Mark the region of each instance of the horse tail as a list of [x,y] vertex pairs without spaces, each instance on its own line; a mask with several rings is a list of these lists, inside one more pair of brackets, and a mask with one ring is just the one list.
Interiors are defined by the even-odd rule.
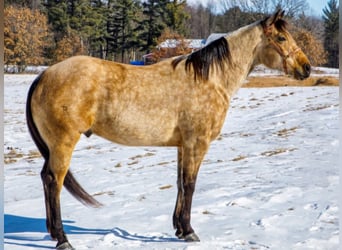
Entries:
[[65,177],[63,185],[75,198],[85,205],[88,205],[94,207],[99,207],[103,205],[95,199],[83,189],[73,176],[70,170],[68,170],[67,174]]
[[32,138],[46,162],[49,160],[49,151],[48,147],[42,138],[35,123],[33,119],[31,106],[33,93],[41,79],[44,73],[44,72],[38,76],[34,81],[31,86],[29,90],[26,105],[26,119],[28,128]]
[[[31,86],[28,93],[26,105],[26,117],[28,128],[32,138],[39,150],[45,160],[44,168],[46,168],[49,160],[50,151],[47,145],[41,136],[32,116],[32,111],[31,107],[32,99],[33,94],[41,79],[44,73],[44,72],[38,76],[34,81]],[[73,176],[70,170],[68,170],[63,183],[64,187],[78,200],[84,204],[89,206],[98,207],[102,205],[95,199],[83,189]]]

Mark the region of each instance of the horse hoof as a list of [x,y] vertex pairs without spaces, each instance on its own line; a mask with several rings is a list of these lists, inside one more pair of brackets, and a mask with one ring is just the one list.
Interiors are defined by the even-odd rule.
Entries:
[[75,250],[69,242],[65,242],[57,246],[56,247],[57,250]]
[[199,242],[200,240],[198,236],[194,233],[191,233],[185,236],[183,236],[183,239],[187,242]]
[[183,232],[178,232],[178,229],[177,232],[176,231],[175,236],[179,239],[184,239]]

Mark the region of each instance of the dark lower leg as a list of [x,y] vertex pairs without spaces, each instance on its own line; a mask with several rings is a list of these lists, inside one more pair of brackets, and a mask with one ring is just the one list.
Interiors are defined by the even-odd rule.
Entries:
[[180,219],[181,224],[183,232],[183,236],[190,235],[188,234],[194,233],[194,231],[190,223],[191,217],[191,213],[192,199],[195,187],[195,182],[190,183],[184,184],[184,199],[183,206]]
[[60,203],[58,186],[55,177],[50,173],[43,173],[42,176],[44,188],[45,197],[46,201],[47,223],[47,227],[50,234],[53,239],[57,239],[58,243],[57,242],[57,247],[62,244],[68,241],[63,229],[62,221],[61,216]]
[[183,188],[183,179],[182,160],[182,149],[180,146],[178,149],[178,156],[177,175],[177,186],[178,190],[176,203],[173,215],[173,223],[174,229],[177,229],[176,234],[177,237],[182,237],[183,233],[182,227],[180,221],[180,215],[182,210],[184,197]]
[[63,229],[60,206],[59,192],[57,192],[57,183],[53,181],[53,186],[55,187],[51,193],[50,202],[51,206],[52,220],[52,233],[56,238],[58,242],[57,247],[62,244],[68,241]]
[[183,234],[183,231],[182,226],[180,221],[180,217],[182,209],[182,205],[183,197],[182,191],[178,191],[176,205],[173,216],[173,225],[175,230],[176,228],[176,232],[175,235],[180,238]]
[[[47,231],[51,234],[51,223],[52,225],[51,216],[50,198],[49,191],[49,186],[53,179],[51,175],[48,174],[47,167],[47,160],[44,164],[44,166],[41,172],[41,178],[43,183],[44,195],[45,200],[46,216],[46,223]],[[55,239],[52,235],[51,235],[53,239]]]

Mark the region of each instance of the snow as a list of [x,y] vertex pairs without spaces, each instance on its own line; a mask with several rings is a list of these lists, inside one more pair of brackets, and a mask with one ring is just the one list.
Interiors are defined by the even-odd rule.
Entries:
[[[78,249],[187,249],[191,250],[204,249],[318,249],[333,250],[339,247],[338,192],[339,185],[338,152],[338,112],[339,104],[337,87],[288,87],[282,88],[240,89],[232,101],[228,115],[220,136],[212,145],[202,164],[197,183],[192,210],[192,225],[202,241],[197,243],[185,243],[175,238],[172,226],[172,215],[176,197],[176,148],[128,147],[115,144],[95,136],[88,138],[82,137],[73,155],[71,170],[86,190],[97,198],[104,206],[98,209],[85,207],[63,189],[61,199],[64,228],[72,245]],[[40,173],[43,162],[27,131],[25,119],[25,106],[27,91],[36,75],[5,75],[5,108],[4,113],[5,158],[6,162],[4,172],[5,249],[15,250],[24,249],[53,249],[56,243],[50,239],[45,227],[45,208]]]
[[[254,69],[250,74],[249,76],[252,77],[256,77],[275,76],[283,76],[284,74],[283,72],[278,70],[270,69],[262,65],[257,65]],[[337,68],[314,67],[312,67],[311,71],[311,76],[314,77],[327,77],[327,76],[339,78],[339,69]]]

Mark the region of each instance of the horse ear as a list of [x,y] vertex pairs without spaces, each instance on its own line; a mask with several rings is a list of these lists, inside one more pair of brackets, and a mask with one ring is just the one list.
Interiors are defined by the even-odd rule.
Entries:
[[279,17],[280,19],[284,17],[285,13],[284,9],[283,12],[282,10]]
[[284,15],[285,11],[282,11],[280,8],[278,11],[271,16],[267,17],[264,21],[264,25],[265,23],[266,27],[269,27],[274,24],[277,20],[281,19]]

